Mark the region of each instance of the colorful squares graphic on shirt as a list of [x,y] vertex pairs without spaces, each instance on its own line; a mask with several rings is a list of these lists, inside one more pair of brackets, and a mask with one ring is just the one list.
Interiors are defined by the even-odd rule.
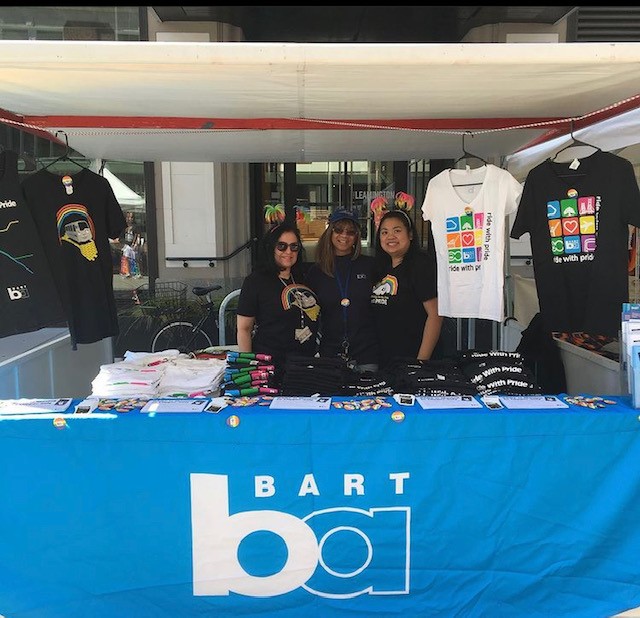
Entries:
[[560,206],[561,210],[561,214],[563,218],[575,217],[578,215],[577,204],[577,200],[574,198],[569,198],[567,199],[561,200]]
[[460,233],[447,233],[447,248],[450,249],[461,247],[461,237]]
[[572,254],[581,252],[581,248],[580,235],[574,236],[564,236],[564,249],[566,254]]
[[461,234],[462,247],[471,247],[475,246],[475,234],[473,230],[469,231],[463,232]]
[[460,228],[462,231],[466,231],[473,230],[474,226],[473,217],[470,215],[460,216]]
[[579,221],[577,217],[570,218],[562,218],[562,230],[564,235],[574,235],[579,233],[580,226],[579,225]]
[[470,263],[476,261],[476,251],[475,247],[471,247],[467,248],[462,248],[462,259],[463,263]]
[[587,196],[578,198],[578,214],[583,215],[595,214],[595,205],[596,201],[594,196]]
[[448,255],[448,263],[454,264],[475,262],[481,260],[482,252],[478,250],[482,245],[484,241],[484,225],[485,217],[484,213],[473,213],[471,208],[467,207],[464,214],[458,217],[450,217],[445,220]]
[[448,217],[445,222],[446,228],[446,232],[448,233],[460,231],[460,222],[458,217]]
[[563,237],[557,237],[551,239],[551,247],[553,255],[562,255],[564,252],[564,242]]
[[560,218],[561,214],[560,209],[560,202],[556,200],[551,201],[547,202],[547,218],[552,219]]
[[580,226],[580,234],[595,234],[595,216],[582,216],[579,218]]
[[560,219],[550,219],[548,222],[550,234],[551,238],[563,236],[562,229],[562,225]]
[[564,199],[552,200],[547,200],[547,216],[552,254],[558,256],[567,254],[574,255],[580,253],[592,253],[596,251],[598,226],[596,211],[597,200],[595,196],[578,196],[576,189],[572,189],[567,192],[568,197]]

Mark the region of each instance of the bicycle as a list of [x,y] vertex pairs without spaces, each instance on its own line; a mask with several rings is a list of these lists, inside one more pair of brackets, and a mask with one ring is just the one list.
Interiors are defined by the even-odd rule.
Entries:
[[219,290],[223,287],[218,285],[203,287],[194,287],[191,292],[200,299],[204,296],[205,300],[202,304],[205,311],[196,324],[185,320],[175,320],[162,327],[153,338],[151,346],[151,353],[170,349],[178,349],[182,354],[213,347],[213,343],[206,331],[202,328],[206,321],[213,317],[216,327],[219,327],[215,309],[215,305],[211,298],[211,292]]

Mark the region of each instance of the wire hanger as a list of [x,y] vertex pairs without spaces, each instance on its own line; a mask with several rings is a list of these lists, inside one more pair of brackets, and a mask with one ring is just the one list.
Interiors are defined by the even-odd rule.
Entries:
[[65,149],[64,153],[40,169],[44,170],[61,161],[68,161],[74,164],[83,169],[91,170],[90,168],[77,161],[70,156],[70,149],[67,134],[61,130],[57,130],[55,133],[55,137],[62,135],[65,141]]
[[572,118],[570,122],[570,135],[572,139],[572,142],[557,151],[550,161],[555,161],[560,153],[570,148],[578,146],[582,146],[592,148],[597,152],[602,150],[597,146],[584,142],[575,137],[574,132],[574,119]]
[[[481,157],[477,155],[471,153],[466,149],[465,140],[465,136],[468,135],[472,136],[472,133],[469,131],[465,131],[462,135],[462,147],[463,155],[454,161],[453,167],[455,167],[457,163],[464,159],[473,158],[477,159],[485,165],[488,165],[487,161]],[[484,180],[483,182],[457,183],[452,183],[455,187],[464,186],[476,186],[484,184]]]
[[471,153],[466,149],[465,140],[466,135],[472,136],[473,134],[469,131],[465,131],[462,135],[462,147],[463,155],[454,161],[454,166],[462,160],[464,159],[473,158],[477,159],[485,165],[488,165],[487,161],[478,155]]

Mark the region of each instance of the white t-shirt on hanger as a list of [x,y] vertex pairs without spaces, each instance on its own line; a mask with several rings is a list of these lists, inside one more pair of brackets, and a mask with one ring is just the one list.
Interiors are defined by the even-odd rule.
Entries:
[[523,187],[508,171],[491,164],[474,169],[446,169],[429,181],[422,207],[423,219],[431,223],[437,258],[439,314],[446,317],[487,319],[501,322],[504,318],[504,254],[506,238],[505,229],[508,216],[516,211]]

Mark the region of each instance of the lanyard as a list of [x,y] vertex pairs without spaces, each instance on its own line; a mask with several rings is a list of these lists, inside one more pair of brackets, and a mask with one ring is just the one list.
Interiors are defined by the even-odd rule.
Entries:
[[342,345],[344,358],[348,358],[349,341],[348,340],[348,308],[350,304],[350,300],[348,296],[348,291],[353,263],[350,259],[345,279],[342,281],[337,263],[336,265],[334,274],[340,295],[340,303],[342,307],[344,330],[344,335]]

